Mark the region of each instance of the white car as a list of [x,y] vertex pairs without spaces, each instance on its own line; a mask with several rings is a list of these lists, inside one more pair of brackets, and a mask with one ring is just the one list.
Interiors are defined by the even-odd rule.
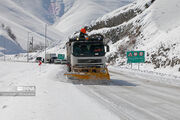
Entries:
[[54,62],[56,64],[61,64],[61,59],[55,59]]
[[55,59],[54,63],[57,64],[66,64],[67,62],[67,60],[57,59]]
[[63,59],[65,60],[61,60],[61,64],[67,64],[67,60]]

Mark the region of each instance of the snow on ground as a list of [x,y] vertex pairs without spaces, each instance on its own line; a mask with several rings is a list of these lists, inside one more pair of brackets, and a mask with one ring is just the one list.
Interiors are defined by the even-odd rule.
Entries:
[[114,71],[110,72],[111,74],[111,84],[108,86],[79,86],[79,87],[83,92],[87,93],[92,97],[98,101],[103,104],[114,113],[118,116],[120,120],[169,120],[167,119],[179,120],[180,108],[180,93],[179,95],[180,88],[179,86],[175,87],[167,84],[161,83],[159,81],[155,81],[150,79],[146,76],[142,77],[137,76],[136,73],[128,72],[130,71],[123,72],[119,69],[115,69]]
[[1,69],[0,74],[1,77],[0,82],[0,92],[9,90],[14,89],[15,86],[36,86],[36,96],[24,96],[18,97],[20,96],[10,97],[0,96],[0,113],[1,119],[6,120],[57,120],[61,119],[66,120],[118,120],[118,118],[112,113],[102,105],[97,103],[97,102],[76,88],[76,86],[70,83],[64,83],[59,81],[66,78],[63,75],[64,70],[64,66],[43,64],[40,69],[37,63],[22,63],[4,62],[0,62]]
[[[162,76],[135,71],[132,71],[125,69],[110,67],[110,71],[111,79],[110,85],[95,85],[77,84],[73,84],[65,79],[64,73],[66,68],[62,65],[44,64],[40,67],[38,63],[8,62],[0,62],[1,69],[0,74],[1,77],[0,82],[0,92],[10,91],[14,91],[16,87],[21,86],[36,86],[36,96],[0,96],[0,113],[1,119],[8,120],[33,120],[31,119],[38,120],[57,120],[61,119],[70,120],[85,120],[83,119],[92,120],[125,120],[129,119],[136,120],[169,120],[167,119],[179,120],[180,102],[180,83],[178,82],[180,78],[176,78],[177,81],[171,79],[167,77],[164,81]],[[161,77],[161,79],[157,79]]]
[[[143,64],[139,64],[139,68],[138,69],[138,64],[133,64],[132,66],[130,65],[125,67],[123,66],[110,66],[108,67],[111,72],[115,72],[116,73],[117,71],[122,73],[126,73],[128,75],[134,75],[136,77],[141,78],[145,78],[151,80],[149,81],[153,81],[169,85],[176,86],[180,86],[180,76],[178,73],[177,75],[167,74],[170,72],[177,72],[175,71],[171,71],[167,72],[166,70],[166,72],[162,70],[156,71],[150,69],[148,70],[143,67],[144,66]],[[152,68],[147,65],[146,67],[150,68]]]

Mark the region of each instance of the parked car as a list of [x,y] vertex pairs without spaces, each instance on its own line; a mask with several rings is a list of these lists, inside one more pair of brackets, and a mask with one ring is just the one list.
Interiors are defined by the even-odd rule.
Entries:
[[42,57],[36,57],[36,58],[35,62],[39,62],[40,61],[44,62],[44,58]]

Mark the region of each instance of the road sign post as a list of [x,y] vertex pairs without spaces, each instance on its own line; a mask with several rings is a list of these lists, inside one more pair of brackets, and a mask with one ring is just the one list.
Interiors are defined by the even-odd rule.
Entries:
[[127,63],[130,63],[131,65],[131,69],[132,67],[132,63],[138,63],[138,70],[139,68],[139,63],[144,63],[145,61],[145,51],[128,51],[127,54]]

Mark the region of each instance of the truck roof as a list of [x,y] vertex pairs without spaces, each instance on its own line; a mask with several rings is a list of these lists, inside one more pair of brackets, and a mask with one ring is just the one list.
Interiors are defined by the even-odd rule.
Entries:
[[100,34],[93,34],[95,35],[88,36],[88,40],[84,38],[74,37],[76,38],[71,38],[70,37],[69,42],[81,41],[92,42],[92,41],[96,42],[100,41],[98,42],[103,42],[104,36]]

